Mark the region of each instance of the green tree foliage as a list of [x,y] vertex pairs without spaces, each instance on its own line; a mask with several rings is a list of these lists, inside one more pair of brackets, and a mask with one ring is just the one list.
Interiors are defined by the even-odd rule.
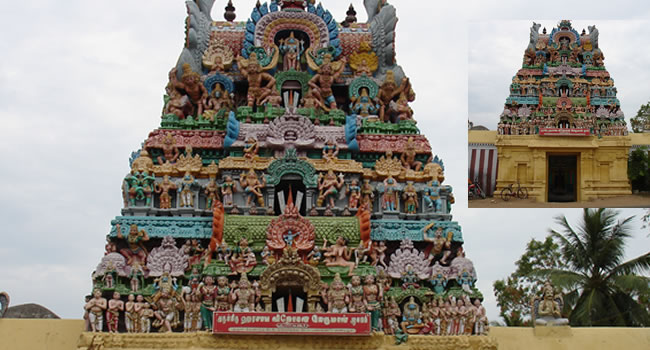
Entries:
[[497,300],[497,304],[500,308],[500,315],[508,326],[525,326],[530,324],[530,301],[537,291],[539,291],[545,280],[541,277],[533,273],[538,270],[547,270],[560,268],[560,252],[559,247],[553,240],[550,235],[543,241],[538,241],[533,239],[527,244],[525,253],[521,257],[516,263],[516,271],[505,279],[495,281],[493,285],[494,292]]
[[623,263],[625,243],[630,236],[630,224],[632,216],[619,221],[617,217],[618,213],[614,210],[601,208],[602,209],[584,209],[582,218],[576,227],[569,224],[565,216],[556,217],[556,221],[562,228],[558,231],[552,230],[551,234],[558,243],[563,260],[562,267],[537,271],[536,275],[549,275],[554,284],[565,291],[565,304],[572,306],[569,316],[571,326],[650,326],[650,319],[647,302],[650,295],[650,278],[641,275],[650,271],[650,252]]
[[631,152],[628,162],[628,175],[633,189],[645,191],[646,190],[650,190],[650,156],[646,147],[640,147]]
[[647,128],[650,123],[650,103],[641,106],[636,115],[636,116],[630,119],[631,125],[634,132],[637,133],[643,132],[644,128]]

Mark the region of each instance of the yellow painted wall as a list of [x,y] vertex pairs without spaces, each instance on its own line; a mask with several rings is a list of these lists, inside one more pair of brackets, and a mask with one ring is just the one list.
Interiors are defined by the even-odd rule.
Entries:
[[[650,350],[650,328],[580,328],[558,327],[522,328],[492,327],[488,336],[495,340],[499,350],[556,350],[581,349],[598,350],[602,349],[643,350]],[[0,349],[18,350],[22,349],[75,350],[80,341],[84,324],[83,320],[44,320],[0,319]],[[173,333],[175,334],[118,335],[124,339],[138,337],[142,339],[129,345],[119,341],[119,348],[147,348],[144,344],[166,344],[165,348],[191,340],[192,347],[205,348],[247,348],[245,344],[247,338],[234,336],[215,342],[215,338],[207,333],[197,333],[191,334]],[[387,349],[399,349],[408,350],[410,344],[412,348],[425,349],[429,341],[440,337],[422,336],[414,336],[407,345],[393,346],[393,339],[387,336],[382,340],[374,336],[369,338],[347,338],[337,343],[342,348]],[[291,337],[265,337],[260,348],[283,348],[277,341],[284,339],[289,343],[301,342],[301,338]],[[326,344],[311,341],[313,337],[303,337],[304,343],[300,348],[305,350],[319,348]],[[475,337],[469,337],[468,348],[481,348]],[[328,337],[334,341],[342,337]],[[110,339],[110,335],[103,333],[102,335]],[[85,339],[92,335],[84,333]],[[258,342],[251,338],[251,342]],[[369,339],[364,344],[364,339]]]
[[84,328],[84,320],[63,320],[41,319],[0,319],[0,349],[22,350],[23,349],[38,350],[42,349],[47,350],[67,350],[76,349],[79,337]]

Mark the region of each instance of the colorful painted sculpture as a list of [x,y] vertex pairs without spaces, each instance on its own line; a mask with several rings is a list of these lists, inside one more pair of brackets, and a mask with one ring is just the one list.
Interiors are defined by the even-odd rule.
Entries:
[[[397,335],[399,341],[418,328],[431,335],[448,334],[455,322],[454,334],[485,333],[485,320],[473,302],[483,297],[476,288],[476,270],[463,253],[461,227],[449,214],[454,201],[451,187],[443,184],[445,166],[416,124],[409,103],[416,97],[404,69],[397,64],[395,52],[395,8],[383,0],[367,0],[368,23],[358,23],[352,8],[343,24],[322,4],[301,0],[272,1],[251,7],[251,17],[234,23],[234,8],[227,6],[227,21],[213,20],[210,11],[213,0],[187,2],[186,40],[176,66],[170,71],[160,125],[130,157],[131,169],[123,184],[124,209],[111,223],[104,254],[91,279],[98,294],[86,302],[88,329],[138,333],[213,330],[213,312],[289,311],[341,313],[367,312],[373,330]],[[559,100],[577,93],[593,100],[612,94],[612,79],[601,75],[597,88],[577,79],[570,88],[555,83],[561,80],[544,81],[546,89],[555,89]],[[590,112],[588,107],[573,102],[556,108],[584,107],[580,113],[607,115],[618,113],[613,106]],[[534,129],[530,121],[527,128],[508,121],[510,131],[526,133]],[[592,56],[581,56],[596,63],[602,60],[592,39]],[[535,115],[534,108],[515,108],[507,113]],[[579,49],[568,42],[569,60],[575,59]],[[552,80],[562,75],[554,62]],[[120,292],[108,302],[101,298]],[[560,61],[565,51],[557,49]],[[531,78],[523,73],[520,82]],[[536,91],[526,86],[526,94]]]

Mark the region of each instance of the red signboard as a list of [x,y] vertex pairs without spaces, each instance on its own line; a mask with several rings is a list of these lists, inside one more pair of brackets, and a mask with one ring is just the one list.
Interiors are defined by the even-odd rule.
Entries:
[[366,336],[371,334],[370,315],[365,313],[308,313],[268,312],[214,312],[213,319],[213,334],[244,334],[267,335],[322,335],[345,336]]
[[586,128],[541,128],[539,134],[542,136],[591,136],[590,129]]

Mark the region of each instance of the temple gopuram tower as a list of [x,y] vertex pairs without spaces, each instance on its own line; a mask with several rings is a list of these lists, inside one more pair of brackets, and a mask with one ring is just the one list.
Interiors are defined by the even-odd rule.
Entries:
[[[81,336],[80,349],[102,341],[105,350],[135,343],[156,349],[171,341],[185,348],[267,347],[268,338],[231,337],[223,344],[224,334],[303,335],[283,339],[293,347],[380,348],[415,337],[419,346],[435,347],[441,343],[473,348],[496,349],[496,342],[487,336],[487,321],[473,263],[465,256],[461,226],[452,219],[453,189],[444,183],[444,165],[417,127],[410,104],[416,97],[408,78],[395,60],[396,9],[384,1],[364,1],[369,22],[357,23],[352,5],[341,23],[323,5],[301,0],[277,0],[252,6],[249,19],[235,23],[236,10],[229,2],[222,22],[211,19],[212,0],[187,1],[186,39],[178,63],[170,70],[160,124],[131,157],[131,170],[123,182],[124,207],[110,225],[105,252],[93,274],[93,295],[86,304],[89,331]],[[144,336],[150,332],[173,332],[161,337]],[[357,335],[344,341],[336,335]]]
[[614,82],[604,65],[604,55],[598,43],[598,29],[592,25],[580,33],[573,28],[570,21],[563,20],[548,33],[545,27],[540,34],[540,24],[534,23],[530,31],[530,41],[524,53],[522,66],[513,78],[510,91],[500,118],[496,143],[498,158],[496,192],[516,182],[527,188],[530,196],[541,202],[582,201],[598,198],[632,194],[627,174],[627,167],[630,138]]

